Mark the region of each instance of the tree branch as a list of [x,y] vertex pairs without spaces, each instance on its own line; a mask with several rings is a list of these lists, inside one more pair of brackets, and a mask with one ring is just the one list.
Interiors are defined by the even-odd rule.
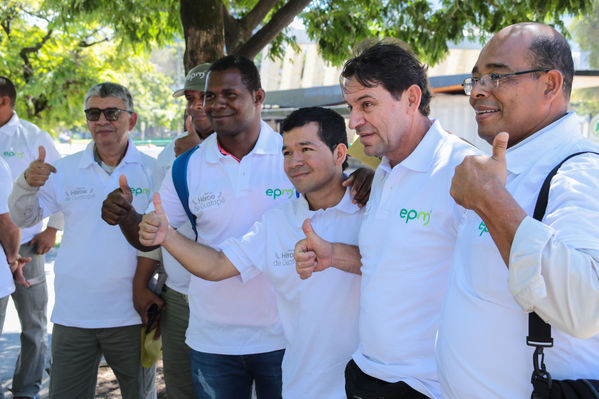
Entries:
[[269,43],[286,27],[293,21],[294,17],[298,15],[310,2],[310,0],[291,0],[273,15],[268,23],[264,26],[246,42],[237,48],[236,54],[243,55],[251,59],[252,59]]
[[19,55],[24,61],[23,73],[25,82],[29,82],[30,79],[33,74],[33,70],[29,61],[28,54],[36,52],[40,50],[43,46],[50,38],[53,32],[53,29],[49,29],[47,33],[37,45],[32,47],[25,47],[20,50]]
[[246,16],[239,20],[239,23],[244,31],[251,32],[263,21],[266,16],[270,11],[276,4],[278,0],[259,0],[257,4],[254,7]]
[[88,42],[84,39],[81,39],[78,45],[79,47],[84,48],[90,47],[98,44],[112,40],[112,38],[104,37],[106,38],[96,41],[92,42]]

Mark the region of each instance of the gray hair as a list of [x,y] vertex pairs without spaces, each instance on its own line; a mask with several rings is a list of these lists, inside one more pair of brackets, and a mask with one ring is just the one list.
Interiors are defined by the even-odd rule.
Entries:
[[105,82],[94,85],[92,88],[90,88],[85,97],[84,102],[84,109],[86,109],[89,98],[94,97],[99,97],[103,98],[108,97],[115,97],[119,98],[123,100],[127,111],[134,112],[134,109],[132,97],[128,89],[120,84],[108,82]]

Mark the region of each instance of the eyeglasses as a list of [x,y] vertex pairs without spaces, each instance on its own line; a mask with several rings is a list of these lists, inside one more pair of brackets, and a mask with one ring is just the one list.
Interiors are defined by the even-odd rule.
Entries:
[[84,110],[85,114],[88,121],[98,121],[102,112],[107,121],[115,121],[119,119],[121,112],[126,112],[130,113],[133,111],[123,110],[125,109],[111,108],[100,109],[98,108],[91,108]]
[[516,72],[503,74],[492,73],[483,75],[478,78],[473,77],[467,78],[463,81],[462,86],[466,95],[471,95],[476,83],[481,83],[480,84],[483,89],[488,88],[499,88],[499,84],[500,80],[509,77],[525,74],[540,72],[547,72],[551,69],[539,68],[540,69],[535,69]]

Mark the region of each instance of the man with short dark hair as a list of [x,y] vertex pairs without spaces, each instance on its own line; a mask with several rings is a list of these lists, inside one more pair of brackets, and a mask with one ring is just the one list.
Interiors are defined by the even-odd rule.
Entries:
[[[22,229],[19,252],[22,256],[33,258],[23,271],[25,277],[29,282],[28,286],[18,285],[11,296],[18,314],[22,332],[20,337],[21,349],[15,367],[11,390],[14,397],[36,397],[41,388],[43,373],[46,365],[47,349],[47,309],[48,295],[45,274],[45,255],[55,244],[57,230],[62,230],[63,219],[61,214],[50,216],[45,230],[42,221],[31,227]],[[17,94],[14,83],[5,77],[0,77],[0,153],[11,169],[13,178],[19,176],[38,155],[38,146],[44,146],[48,163],[61,158],[49,134],[30,122],[20,119],[15,110]],[[4,319],[8,302],[8,296],[0,300],[0,320]]]
[[[198,241],[208,245],[216,245],[225,239],[245,232],[267,210],[289,200],[288,196],[273,196],[274,190],[293,190],[282,166],[283,160],[280,151],[283,139],[260,119],[260,110],[266,93],[260,88],[259,72],[251,60],[238,56],[227,56],[212,64],[207,84],[205,110],[216,133],[208,137],[189,158],[187,172],[190,210],[197,218]],[[276,398],[281,396],[281,364],[285,343],[272,290],[263,275],[259,275],[245,284],[237,277],[218,282],[206,282],[192,275],[189,291],[190,318],[186,342],[192,350],[191,363],[196,398],[249,398],[253,380],[259,398]],[[103,206],[103,218],[109,223],[118,225],[132,244],[143,250],[150,249],[139,244],[138,225],[141,216],[132,210],[127,199],[111,194]],[[168,173],[160,191],[172,227],[178,228],[187,221],[188,217],[174,187],[172,174]]]
[[[156,304],[161,310],[157,323],[159,325],[162,342],[163,368],[166,392],[169,399],[185,399],[193,397],[193,385],[190,368],[189,348],[185,343],[185,335],[189,320],[188,294],[190,275],[167,251],[156,250],[149,252],[139,252],[137,268],[133,283],[133,297],[136,309],[140,315],[144,324],[148,322],[148,310],[152,304]],[[184,87],[174,92],[173,97],[186,96],[186,126],[187,134],[171,141],[158,155],[154,177],[158,189],[166,174],[170,173],[173,162],[176,157],[196,146],[214,132],[203,108],[206,79],[210,65],[206,63],[197,66],[190,70],[185,79]],[[163,266],[167,277],[159,297],[147,286],[160,262]],[[190,221],[186,221],[177,231],[189,238],[194,236]]]
[[187,240],[168,226],[168,219],[159,203],[158,194],[155,199],[156,211],[145,215],[140,227],[140,240],[147,245],[161,244],[197,276],[214,282],[239,275],[243,281],[248,281],[261,272],[274,288],[287,343],[282,365],[283,375],[283,397],[290,399],[313,398],[344,398],[344,365],[349,360],[358,340],[359,269],[349,270],[338,269],[344,265],[331,265],[328,270],[304,282],[297,278],[292,256],[295,243],[303,237],[302,226],[305,234],[314,236],[314,229],[328,239],[356,245],[362,212],[352,201],[350,190],[343,186],[343,170],[346,163],[347,138],[344,119],[332,110],[314,107],[300,109],[292,113],[282,122],[284,166],[286,172],[300,196],[276,208],[268,210],[246,233],[238,238],[229,238],[217,246],[221,251]]
[[439,122],[428,118],[430,99],[425,67],[407,50],[392,43],[378,43],[346,63],[342,73],[342,89],[350,110],[349,127],[355,129],[368,156],[382,156],[382,160],[375,173],[370,198],[366,208],[359,234],[359,248],[338,243],[333,244],[311,237],[298,243],[295,250],[298,272],[305,279],[326,265],[348,262],[361,266],[362,276],[360,306],[360,343],[345,371],[347,398],[440,398],[440,392],[434,358],[434,342],[454,244],[462,210],[449,195],[448,191],[455,166],[475,150],[468,144],[444,131]]
[[532,396],[533,348],[527,346],[529,312],[534,312],[552,327],[553,347],[544,349],[544,362],[553,379],[599,378],[599,239],[599,156],[591,153],[577,155],[563,164],[551,181],[546,210],[541,222],[532,218],[539,191],[548,173],[569,155],[587,151],[599,152],[599,147],[583,137],[576,117],[568,108],[574,70],[571,52],[565,38],[550,26],[536,23],[520,23],[501,29],[484,47],[464,87],[476,114],[479,135],[493,145],[493,156],[467,157],[456,170],[450,193],[467,211],[458,236],[452,268],[453,274],[444,305],[438,336],[437,359],[444,398],[522,398]]
[[117,377],[123,398],[139,399],[142,395],[140,357],[140,319],[133,306],[132,293],[132,282],[136,264],[136,251],[126,241],[119,230],[103,222],[100,217],[101,204],[107,192],[118,186],[129,196],[131,206],[143,209],[148,205],[154,184],[151,174],[156,160],[139,152],[127,135],[136,126],[137,118],[130,93],[125,87],[114,83],[99,83],[89,90],[84,101],[84,110],[92,140],[85,150],[63,158],[52,165],[46,162],[44,148],[40,146],[38,158],[17,178],[9,202],[11,213],[18,225],[32,225],[47,215],[61,210],[65,216],[65,229],[60,250],[55,262],[55,304],[52,314],[54,326],[52,337],[52,364],[50,380],[50,398],[94,398],[99,360],[103,355]]

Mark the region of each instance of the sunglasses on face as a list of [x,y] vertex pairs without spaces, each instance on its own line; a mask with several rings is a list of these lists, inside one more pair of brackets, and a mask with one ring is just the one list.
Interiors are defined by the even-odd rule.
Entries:
[[98,121],[102,112],[107,121],[115,121],[119,119],[121,112],[126,112],[130,113],[132,112],[127,110],[116,108],[107,108],[103,109],[95,108],[91,108],[84,110],[86,117],[87,121]]

